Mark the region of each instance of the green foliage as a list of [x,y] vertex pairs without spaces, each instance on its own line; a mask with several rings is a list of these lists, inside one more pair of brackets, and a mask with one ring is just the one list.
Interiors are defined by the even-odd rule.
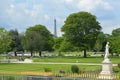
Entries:
[[54,47],[53,47],[56,51],[65,52],[76,51],[80,51],[80,48],[73,45],[69,42],[67,42],[63,36],[61,37],[59,37],[54,40]]
[[49,68],[44,68],[44,71],[46,72],[50,72],[53,71]]
[[119,55],[120,53],[120,45],[117,44],[120,44],[120,28],[116,28],[118,29],[114,29],[112,32],[112,35],[110,36],[108,36],[108,40],[110,43],[110,52],[113,53],[111,54],[116,53],[116,55]]
[[58,55],[58,56],[63,57],[64,55],[64,53],[63,55],[60,51]]
[[23,48],[21,43],[22,41],[23,35],[20,35],[17,30],[11,30],[10,29],[9,34],[12,38],[11,49],[14,53],[15,52],[16,57],[17,56],[16,52],[19,51],[23,51]]
[[26,31],[25,36],[23,41],[23,45],[25,49],[31,51],[32,52],[33,51],[37,51],[41,53],[41,51],[43,51],[48,50],[48,51],[52,50],[53,42],[53,35],[47,30],[45,26],[41,25],[34,25],[36,26],[29,27]]
[[120,68],[120,63],[118,63],[118,67]]
[[[81,49],[86,49],[84,50],[85,52],[87,48],[88,49],[93,48],[94,45],[96,40],[97,36],[101,30],[101,26],[100,26],[98,21],[96,21],[96,16],[92,15],[91,13],[85,12],[77,12],[79,13],[74,13],[69,15],[66,20],[64,26],[63,24],[62,30],[64,33],[63,37],[64,36],[66,41],[71,43],[73,46],[78,47]],[[86,55],[86,54],[87,53],[83,54]],[[86,57],[85,55],[84,57]]]
[[9,76],[5,77],[5,80],[15,80],[15,77],[13,76]]
[[67,51],[72,51],[73,47],[71,44],[71,43],[64,41],[63,41],[60,46],[60,51],[66,52]]
[[114,66],[113,69],[113,70],[115,73],[119,73],[120,72],[120,68],[118,66]]
[[72,65],[71,67],[71,71],[74,73],[79,73],[79,67],[76,65]]
[[64,40],[60,45],[60,51],[66,52],[75,51],[81,51],[80,47],[77,47],[72,44],[71,43]]
[[114,29],[112,32],[112,36],[115,37],[120,36],[120,28],[116,28],[118,29]]
[[60,46],[64,39],[62,38],[64,37],[59,37],[55,39],[54,40],[54,44],[53,48],[57,51],[60,51]]
[[104,48],[106,47],[102,44],[106,41],[105,34],[102,32],[100,32],[97,37],[96,44],[95,42],[94,50],[99,51],[103,49]]
[[120,45],[117,44],[120,44],[120,36],[117,37],[113,37],[109,38],[110,45],[110,49],[111,53],[113,53],[120,54]]
[[10,35],[9,37],[8,30],[7,32],[4,28],[0,28],[0,53],[6,52],[11,49],[10,44],[11,46],[12,39]]

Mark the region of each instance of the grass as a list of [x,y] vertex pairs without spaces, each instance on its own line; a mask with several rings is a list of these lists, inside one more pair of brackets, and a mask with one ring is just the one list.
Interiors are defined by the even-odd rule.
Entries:
[[[89,57],[85,58],[81,57],[41,57],[39,58],[33,58],[34,62],[66,62],[71,63],[69,62],[76,63],[74,62],[83,63],[100,63],[104,60],[103,57]],[[120,63],[120,59],[118,58],[110,58],[110,60],[114,63]]]
[[[35,72],[44,72],[46,68],[47,69],[48,69],[53,72],[59,72],[61,70],[65,70],[66,72],[70,72],[71,70],[71,66],[73,65],[68,65],[52,64],[21,64],[5,63],[0,63],[0,72],[8,71],[21,72],[28,72],[26,71]],[[85,58],[78,56],[71,56],[67,57],[63,56],[56,57],[52,56],[54,57],[33,57],[34,62],[61,62],[74,63],[78,62],[79,63],[99,63],[99,64],[105,59],[102,57],[93,57],[87,56],[89,57]],[[101,68],[101,66],[92,66],[88,65],[90,66],[86,65],[78,65],[81,71],[82,70],[84,69],[88,71],[95,70],[100,70]],[[117,58],[118,57],[114,58],[110,57],[110,60],[114,63],[120,63],[120,61],[119,57]],[[6,56],[2,57],[4,56],[0,56],[0,59],[4,59],[5,57]],[[16,58],[21,58],[19,57],[13,57]],[[118,69],[115,70],[118,71]],[[91,52],[90,54],[92,54]]]
[[5,59],[7,57],[5,56],[0,56],[0,59]]
[[39,58],[34,58],[34,61],[37,62],[66,62],[71,63],[69,62],[76,63],[74,62],[85,63],[102,63],[100,62],[104,59],[99,57],[93,57],[95,58],[91,57],[86,58],[80,57],[41,57]]
[[[38,73],[45,72],[46,68],[47,69],[51,72],[59,73],[60,70],[63,70],[68,73],[71,73],[71,66],[73,66],[69,64],[69,65],[54,64],[25,64],[11,63],[0,63],[0,73],[5,72],[11,73],[12,72],[16,73],[27,72],[37,72]],[[90,71],[94,71],[96,72],[99,71],[97,72],[101,71],[102,66],[96,65],[76,65],[78,66],[80,71],[88,71],[86,72]],[[117,67],[113,67],[114,71],[118,74],[120,74],[120,69],[116,66]]]
[[[64,65],[54,64],[56,65],[52,64],[22,64],[8,63],[1,63],[0,66],[0,72],[4,71],[8,71],[21,72],[28,72],[26,71],[35,72],[44,72],[45,68],[47,68],[51,70],[53,72],[59,72],[60,70],[64,70],[69,72],[70,70],[71,72],[71,66],[73,65]],[[100,66],[90,66],[82,65],[78,65],[78,67],[82,70],[83,69],[88,70],[86,71],[92,70],[95,69],[93,70],[99,69],[102,67]]]

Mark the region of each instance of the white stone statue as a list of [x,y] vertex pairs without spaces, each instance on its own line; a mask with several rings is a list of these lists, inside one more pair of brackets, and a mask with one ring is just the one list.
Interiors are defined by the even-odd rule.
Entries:
[[109,42],[107,42],[105,49],[105,54],[104,59],[108,59],[109,53]]

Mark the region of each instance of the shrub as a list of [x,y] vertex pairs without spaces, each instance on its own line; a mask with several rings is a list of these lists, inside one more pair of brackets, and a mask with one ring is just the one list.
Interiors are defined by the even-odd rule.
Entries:
[[64,54],[60,53],[59,52],[58,56],[64,56]]
[[76,65],[72,65],[71,67],[71,71],[74,73],[79,73],[79,67]]
[[116,66],[114,66],[113,69],[114,72],[117,73],[119,72],[119,68]]
[[60,70],[59,73],[63,73],[64,75],[65,71],[64,70]]
[[120,63],[118,63],[118,67],[120,68]]
[[15,80],[15,78],[11,76],[6,76],[6,79],[4,80]]
[[49,68],[45,68],[44,71],[46,72],[50,72],[53,71]]

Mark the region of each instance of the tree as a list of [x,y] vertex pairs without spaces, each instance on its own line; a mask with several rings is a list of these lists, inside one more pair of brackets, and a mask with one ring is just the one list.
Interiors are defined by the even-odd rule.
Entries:
[[94,45],[97,38],[98,33],[99,34],[101,30],[101,26],[100,26],[98,21],[96,20],[96,16],[92,15],[91,13],[85,12],[77,12],[79,13],[74,13],[69,15],[66,20],[64,26],[63,24],[62,30],[64,33],[63,35],[67,41],[68,41],[73,45],[77,47],[81,47],[79,48],[84,50],[84,57],[87,57],[86,52],[87,49],[93,48]]
[[70,51],[74,51],[74,48],[70,42],[66,42],[65,40],[61,43],[60,47],[60,51],[66,52]]
[[118,29],[114,29],[112,32],[112,36],[115,37],[120,36],[120,28],[116,28]]
[[17,55],[17,53],[15,52],[19,51],[23,51],[22,44],[21,45],[22,38],[20,34],[19,34],[17,30],[11,30],[10,29],[9,34],[12,38],[11,49],[13,51],[14,51],[16,57]]
[[31,56],[33,56],[33,51],[35,48],[35,42],[34,44],[35,39],[34,41],[35,32],[31,31],[30,31],[26,33],[23,40],[22,39],[22,44],[24,49],[30,51],[31,52]]
[[48,50],[48,51],[52,50],[53,42],[53,35],[49,32],[45,26],[41,25],[34,25],[36,26],[29,27],[26,31],[24,41],[23,41],[25,45],[24,44],[24,48],[31,51],[31,57],[32,55],[33,50],[34,51],[38,51],[39,52],[39,56],[41,56],[41,51],[43,51]]
[[[100,32],[97,37],[97,38],[94,48],[95,51],[101,51],[103,48],[103,43],[107,41],[106,40],[105,36],[103,32]],[[104,47],[105,49],[105,46]]]
[[120,54],[120,44],[119,46],[120,42],[120,36],[116,37],[113,37],[108,40],[110,43],[110,51],[113,56],[113,53],[116,53],[116,55]]
[[8,35],[8,31],[1,27],[0,28],[0,53],[6,52],[11,49],[10,45],[11,45],[12,40],[11,36]]
[[115,29],[112,31],[112,35],[108,37],[108,41],[110,42],[110,49],[112,56],[114,52],[115,54],[116,52],[116,55],[120,54],[120,44],[119,46],[120,42],[120,28],[116,28],[118,29]]
[[73,46],[70,42],[67,42],[63,36],[61,37],[59,37],[54,40],[54,44],[53,48],[58,51],[61,52],[61,51],[65,52],[74,51],[80,51],[78,47]]
[[56,51],[60,51],[60,46],[64,39],[62,38],[64,37],[59,37],[54,39],[54,45],[53,47]]

